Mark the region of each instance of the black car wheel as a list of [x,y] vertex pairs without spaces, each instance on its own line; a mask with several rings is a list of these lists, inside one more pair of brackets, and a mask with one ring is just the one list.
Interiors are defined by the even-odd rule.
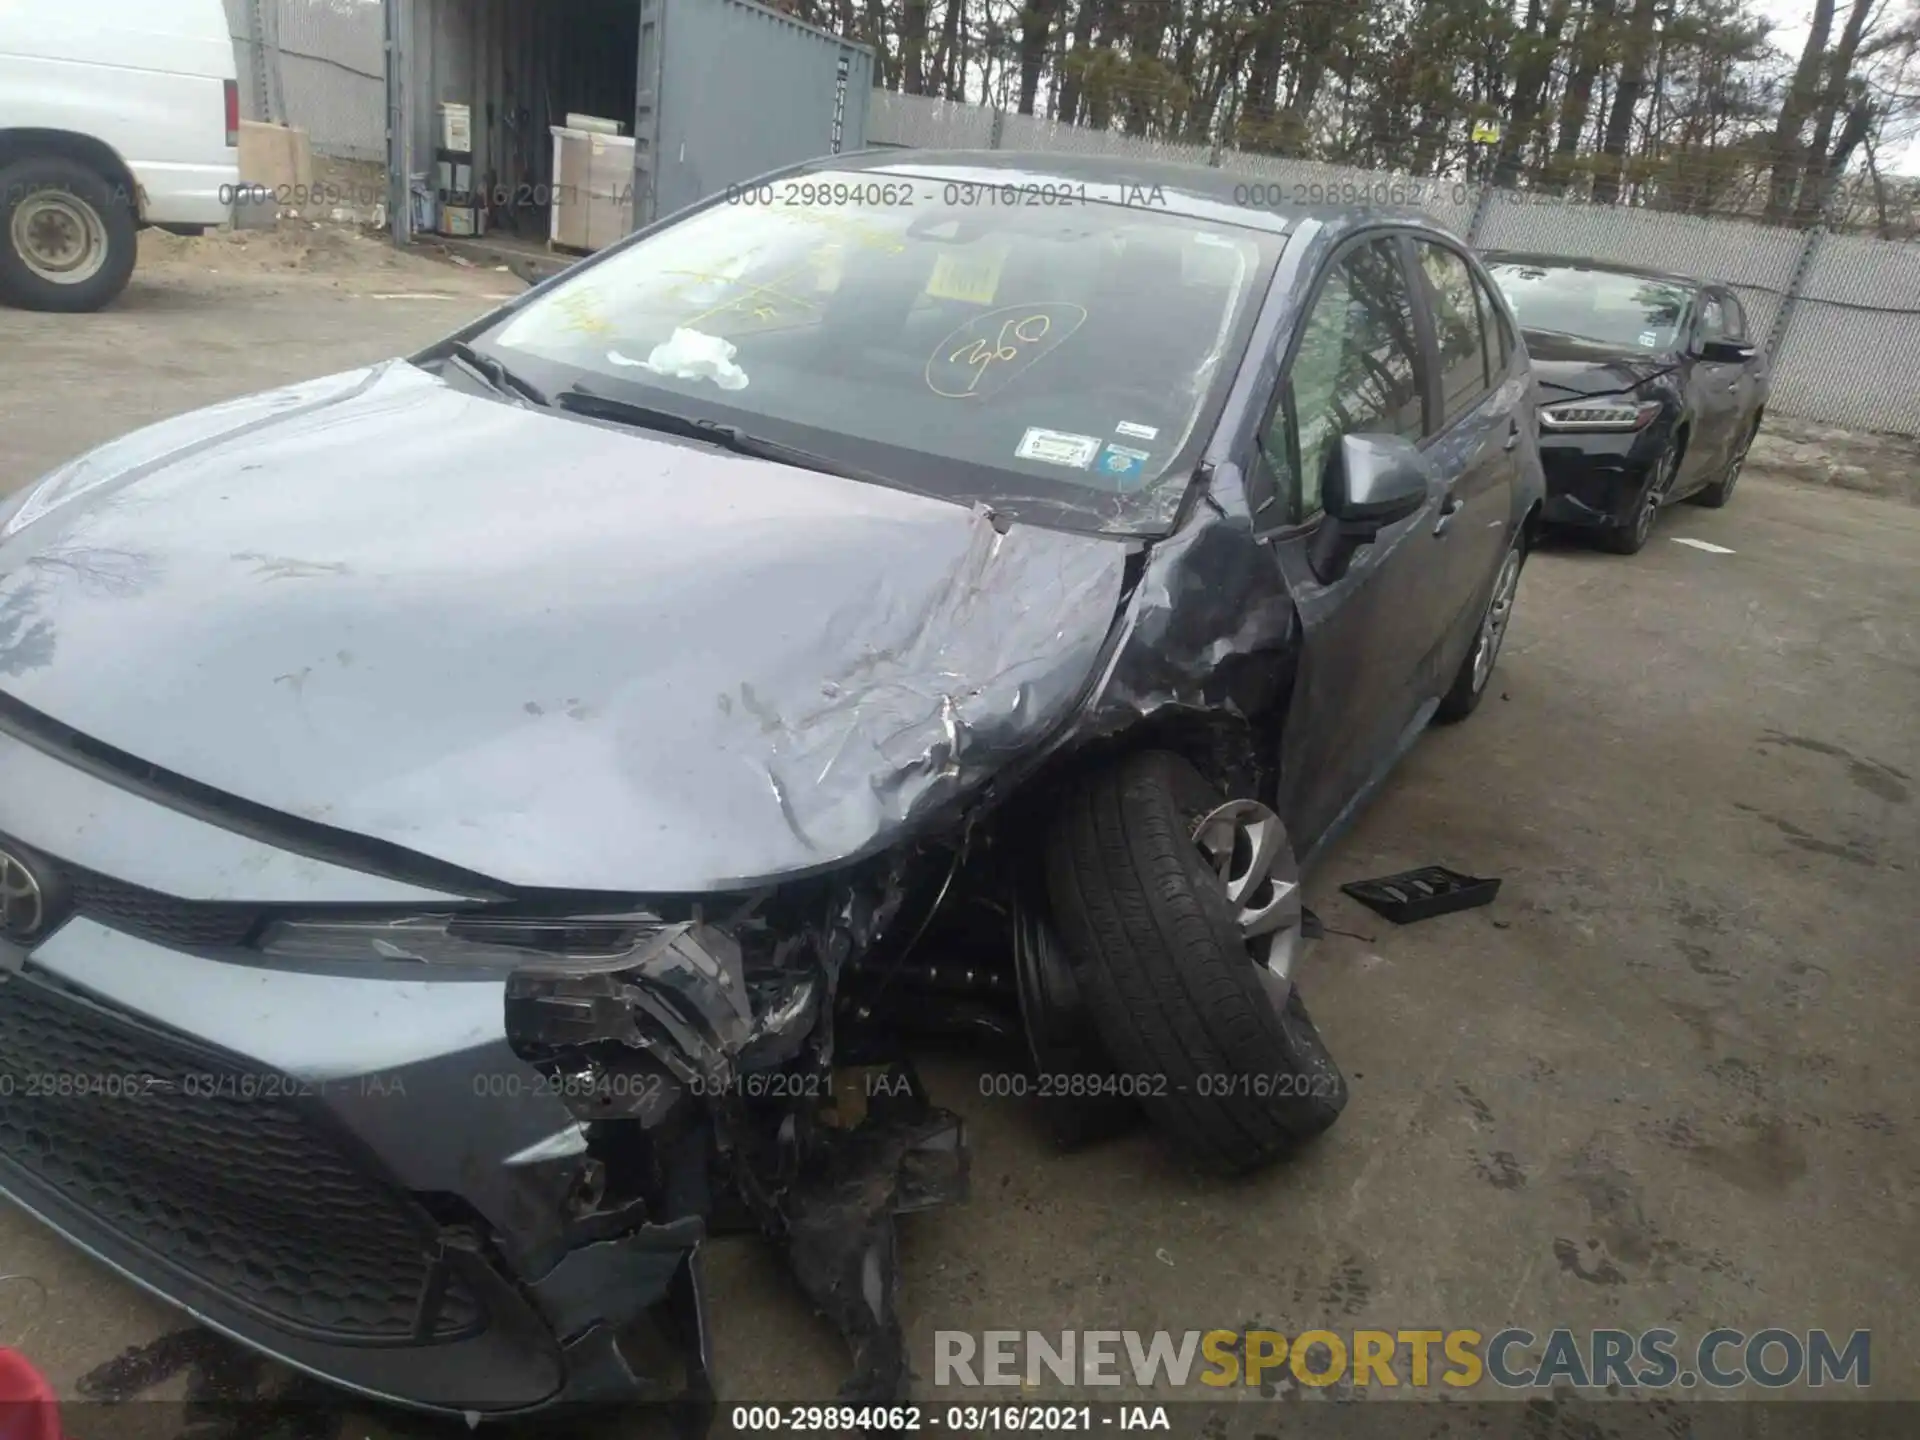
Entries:
[[1121,1083],[1131,1088],[1149,1116],[1194,1158],[1229,1174],[1253,1170],[1332,1126],[1346,1103],[1347,1085],[1308,1016],[1289,972],[1304,934],[1298,872],[1282,823],[1270,809],[1253,801],[1227,801],[1182,756],[1146,750],[1090,775],[1073,788],[1049,832],[1047,864],[1048,896],[1083,997]]
[[1741,472],[1747,454],[1760,426],[1760,419],[1756,417],[1735,450],[1726,469],[1717,481],[1688,497],[1692,502],[1710,508],[1723,508],[1730,499]]
[[1680,451],[1678,444],[1671,444],[1650,466],[1646,484],[1637,497],[1631,512],[1622,522],[1599,533],[1598,540],[1603,547],[1618,554],[1631,555],[1643,549],[1652,533],[1659,511],[1666,502],[1677,472]]
[[1508,549],[1490,590],[1474,642],[1434,715],[1439,723],[1454,723],[1474,712],[1486,692],[1511,621],[1521,575],[1527,555],[1527,532],[1523,526]]
[[0,170],[0,302],[31,310],[74,313],[99,310],[122,292],[134,268],[137,245],[136,219],[126,197],[96,171],[60,155],[25,159]]
[[1137,1124],[1141,1114],[1133,1096],[1122,1092],[1084,1004],[1074,972],[1041,896],[1041,883],[1022,884],[1013,908],[1013,945],[1018,999],[1040,1110],[1057,1143],[1070,1150],[1118,1135]]

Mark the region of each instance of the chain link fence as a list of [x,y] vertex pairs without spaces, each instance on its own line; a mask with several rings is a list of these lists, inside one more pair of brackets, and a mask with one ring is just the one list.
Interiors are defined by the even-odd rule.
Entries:
[[385,52],[381,0],[224,0],[235,51],[244,118],[293,125],[306,130],[314,153],[348,160],[384,161],[386,150]]
[[1920,243],[1617,205],[1600,205],[1464,181],[1427,179],[1206,146],[1171,144],[946,100],[875,91],[868,126],[870,144],[935,148],[1009,149],[1116,155],[1202,164],[1247,177],[1241,193],[1251,205],[1378,203],[1416,207],[1481,248],[1580,256],[1704,276],[1728,283],[1739,293],[1754,338],[1767,346],[1775,364],[1771,413],[1851,428],[1920,436]]
[[[1462,180],[1421,178],[1200,145],[1173,144],[952,101],[876,90],[867,127],[871,144],[1121,155],[1207,165],[1243,177],[1250,204],[1378,203],[1416,206],[1481,248],[1584,256],[1712,277],[1731,284],[1741,297],[1752,333],[1774,357],[1773,412],[1848,428],[1920,435],[1920,243],[1619,205],[1599,205],[1531,192],[1507,191]],[[246,115],[304,127],[317,155],[381,162],[385,155],[386,102],[381,0],[226,0]]]

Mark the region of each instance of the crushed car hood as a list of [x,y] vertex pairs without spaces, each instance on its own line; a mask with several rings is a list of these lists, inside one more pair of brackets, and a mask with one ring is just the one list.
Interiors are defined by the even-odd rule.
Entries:
[[115,443],[48,478],[0,538],[0,691],[68,727],[167,771],[303,820],[404,847],[511,886],[632,893],[696,893],[819,869],[879,846],[977,784],[1073,715],[1121,601],[1127,546],[1110,539],[994,522],[960,505],[479,398],[397,361],[185,416]]
[[1626,350],[1572,336],[1540,331],[1525,331],[1525,339],[1535,378],[1543,398],[1549,401],[1568,397],[1624,393],[1676,367],[1679,359],[1673,354]]

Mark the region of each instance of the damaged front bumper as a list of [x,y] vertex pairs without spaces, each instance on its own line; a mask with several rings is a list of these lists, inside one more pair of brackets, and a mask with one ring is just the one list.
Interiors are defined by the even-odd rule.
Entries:
[[1568,437],[1542,436],[1541,452],[1547,486],[1541,520],[1550,525],[1574,528],[1603,528],[1617,526],[1630,520],[1651,469],[1668,440],[1668,426],[1657,424],[1646,431],[1622,433],[1597,432]]
[[[899,1278],[894,1217],[963,1198],[969,1174],[964,1129],[957,1117],[933,1107],[915,1075],[899,1060],[846,1086],[836,1061],[834,1011],[841,968],[882,934],[897,908],[900,890],[891,882],[869,903],[854,889],[830,889],[826,912],[768,920],[751,901],[726,922],[645,920],[646,933],[625,956],[586,968],[566,960],[530,965],[513,974],[506,991],[507,1036],[516,1053],[563,1087],[587,1144],[579,1224],[622,1229],[628,1219],[662,1215],[675,1224],[735,1219],[781,1244],[805,1296],[842,1331],[854,1363],[841,1398],[869,1405],[903,1399],[909,1372],[897,1308]],[[697,1312],[673,1315],[689,1340],[703,1333]],[[692,1393],[706,1394],[704,1371],[692,1379]]]
[[835,967],[856,937],[838,933],[823,954],[797,942],[777,945],[778,973],[763,976],[729,930],[705,923],[660,924],[627,960],[571,969],[558,957],[498,975],[270,968],[159,944],[80,913],[0,970],[0,1191],[106,1263],[215,1329],[321,1378],[380,1401],[473,1417],[619,1402],[681,1405],[688,1428],[704,1428],[712,1393],[699,1253],[715,1226],[752,1225],[784,1248],[805,1294],[844,1331],[855,1363],[848,1398],[897,1399],[908,1378],[897,1314],[893,1216],[963,1195],[967,1152],[959,1120],[933,1108],[909,1074],[862,1090],[858,1106],[835,1099],[830,1006]]

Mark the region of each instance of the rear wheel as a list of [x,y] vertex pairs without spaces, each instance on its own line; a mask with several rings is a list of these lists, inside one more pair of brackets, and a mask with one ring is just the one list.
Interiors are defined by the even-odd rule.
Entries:
[[0,302],[30,310],[80,313],[100,309],[121,293],[133,271],[137,247],[137,228],[129,197],[90,167],[59,155],[28,158],[0,170]]
[[1738,480],[1748,452],[1760,426],[1760,418],[1756,417],[1737,446],[1722,476],[1713,484],[1688,497],[1694,503],[1710,508],[1722,508],[1728,503]]
[[1519,582],[1527,553],[1527,532],[1523,525],[1507,551],[1496,575],[1474,642],[1434,715],[1440,723],[1454,723],[1472,713],[1484,697],[1511,621]]
[[1048,894],[1085,1003],[1117,1073],[1157,1125],[1202,1164],[1228,1173],[1251,1171],[1330,1127],[1346,1104],[1347,1084],[1319,1036],[1290,977],[1305,919],[1294,857],[1279,817],[1257,801],[1228,801],[1180,755],[1147,750],[1089,776],[1069,794],[1049,833]]

